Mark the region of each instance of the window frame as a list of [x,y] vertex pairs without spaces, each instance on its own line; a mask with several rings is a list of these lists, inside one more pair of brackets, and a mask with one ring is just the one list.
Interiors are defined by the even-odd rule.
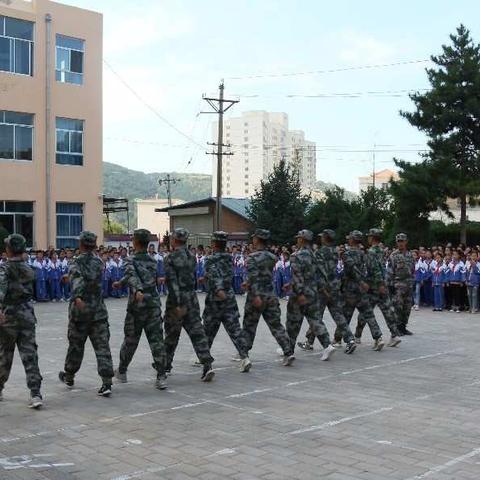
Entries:
[[[6,158],[0,157],[0,162],[33,162],[34,158],[34,150],[35,152],[34,144],[35,138],[34,134],[35,122],[35,115],[30,113],[22,112],[15,112],[8,110],[0,110],[0,125],[5,125],[13,127],[13,158]],[[27,128],[31,128],[32,140],[32,152],[31,159],[19,159],[15,158],[16,152],[16,127]],[[5,120],[5,112],[12,113],[16,113],[26,115],[30,115],[32,118],[32,123],[31,125],[19,123],[10,123]]]
[[[55,205],[55,229],[56,227],[55,243],[58,249],[58,240],[71,241],[75,244],[69,245],[72,247],[76,247],[79,243],[79,237],[81,232],[84,228],[85,204],[80,202],[64,202],[58,201]],[[68,221],[69,235],[58,235],[58,217],[64,217],[68,217]],[[58,210],[59,205],[74,205],[81,206],[81,213],[59,213]],[[78,236],[71,235],[72,225],[72,217],[81,218],[81,226],[80,231]]]
[[[60,80],[56,78],[56,82],[73,85],[80,87],[84,85],[85,75],[85,40],[57,33],[55,39],[55,73],[60,72],[58,73],[63,74],[67,73],[81,76],[81,83],[76,83],[65,80]],[[59,46],[57,43],[59,37],[72,38],[72,39],[83,42],[83,50],[81,50],[69,47]],[[77,52],[82,54],[82,72],[73,72],[71,69],[72,51]],[[69,63],[68,68],[63,69],[59,68],[58,63],[58,49],[64,50],[68,52]]]
[[[55,125],[55,147],[56,165],[71,167],[84,167],[85,155],[84,151],[85,143],[85,121],[80,119],[71,119],[64,117],[56,117],[56,123],[58,119],[74,120],[82,122],[83,128],[82,130],[75,130],[71,129],[59,128]],[[68,151],[58,151],[58,132],[64,132],[68,133]],[[72,133],[76,133],[81,134],[82,142],[82,152],[80,153],[71,151],[72,145]],[[67,155],[75,157],[81,157],[81,164],[71,164],[59,163],[57,159],[57,155]]]
[[[10,60],[9,70],[4,70],[0,68],[0,72],[9,73],[15,75],[19,75],[27,77],[34,77],[33,52],[35,41],[35,23],[28,20],[21,19],[4,15],[0,15],[0,22],[4,22],[0,29],[0,37],[9,40]],[[27,22],[32,24],[32,40],[30,40],[18,37],[13,37],[6,34],[6,18],[13,18],[11,19]],[[29,65],[29,73],[23,73],[15,71],[16,63],[16,41],[27,42],[29,47],[28,61]]]
[[[17,224],[17,216],[21,216],[33,219],[32,220],[32,234],[31,243],[29,243],[29,238],[25,237],[27,241],[27,247],[32,249],[35,242],[35,202],[29,201],[0,200],[0,223],[3,216],[13,216],[13,233],[19,233],[16,228]],[[31,204],[31,211],[15,211],[7,210],[7,203],[19,203],[17,204],[26,203]]]

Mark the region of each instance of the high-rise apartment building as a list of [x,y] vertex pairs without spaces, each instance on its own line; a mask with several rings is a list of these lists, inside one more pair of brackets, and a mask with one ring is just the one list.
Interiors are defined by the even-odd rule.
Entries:
[[100,14],[46,0],[9,0],[0,2],[0,224],[10,232],[24,234],[30,247],[38,248],[76,246],[81,229],[93,230],[102,239],[102,35],[103,22]]
[[[223,157],[222,192],[225,197],[243,198],[252,196],[262,180],[268,177],[274,166],[283,158],[289,163],[295,164],[298,170],[302,186],[306,191],[313,189],[316,181],[316,158],[315,143],[305,140],[305,135],[303,131],[297,130],[289,131],[288,115],[284,113],[274,113],[263,111],[244,112],[240,117],[235,117],[224,120],[224,143],[232,146],[228,150],[235,154]],[[212,193],[216,195],[217,158],[213,156]],[[213,127],[214,142],[218,141],[216,135],[218,124]]]

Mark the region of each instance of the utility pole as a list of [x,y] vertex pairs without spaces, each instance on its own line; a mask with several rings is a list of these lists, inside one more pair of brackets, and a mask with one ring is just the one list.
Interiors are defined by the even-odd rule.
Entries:
[[217,178],[216,207],[215,230],[222,230],[222,174],[223,162],[222,164],[223,155],[233,155],[232,152],[223,153],[223,147],[229,147],[229,145],[223,144],[223,117],[225,112],[231,108],[234,104],[239,102],[236,100],[224,100],[224,81],[222,80],[219,87],[219,98],[202,97],[211,106],[214,111],[206,112],[202,112],[200,113],[218,114],[218,138],[217,143],[209,143],[209,145],[216,146],[218,151],[207,152],[207,154],[217,155]]
[[181,181],[180,179],[176,179],[171,177],[169,173],[168,175],[167,173],[166,178],[162,178],[158,180],[159,185],[165,185],[166,187],[168,203],[168,207],[172,207],[171,186],[171,184],[175,184]]

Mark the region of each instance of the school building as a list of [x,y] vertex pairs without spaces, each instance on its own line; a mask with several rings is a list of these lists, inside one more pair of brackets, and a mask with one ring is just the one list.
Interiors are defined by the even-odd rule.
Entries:
[[46,0],[1,0],[0,5],[0,224],[10,232],[19,233],[25,236],[30,247],[37,248],[77,246],[80,231],[86,229],[94,231],[102,242],[102,38],[103,20],[100,14]]

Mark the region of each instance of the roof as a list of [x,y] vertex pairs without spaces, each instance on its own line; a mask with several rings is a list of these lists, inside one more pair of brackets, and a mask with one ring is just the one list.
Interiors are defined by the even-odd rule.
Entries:
[[[248,220],[250,220],[247,214],[247,209],[250,204],[250,200],[246,198],[236,198],[222,197],[222,206],[227,209],[240,216]],[[172,206],[158,209],[155,209],[156,212],[167,212],[170,210],[175,210],[194,207],[201,204],[208,203],[216,203],[216,197],[208,197],[203,199]]]

